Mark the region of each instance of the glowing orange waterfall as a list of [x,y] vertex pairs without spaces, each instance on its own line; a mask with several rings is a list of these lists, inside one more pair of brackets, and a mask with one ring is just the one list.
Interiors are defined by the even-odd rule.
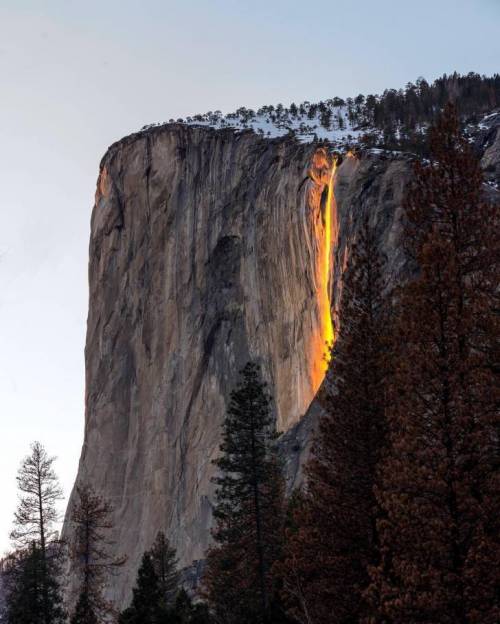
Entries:
[[330,262],[332,238],[332,218],[335,208],[335,201],[334,190],[338,159],[334,158],[329,168],[327,187],[327,197],[319,224],[316,230],[316,234],[319,244],[319,257],[316,272],[316,290],[320,319],[320,333],[313,342],[312,349],[312,363],[311,380],[314,393],[318,390],[323,380],[328,367],[329,355],[329,346],[334,342],[334,331],[331,313],[330,293],[329,289],[330,281]]

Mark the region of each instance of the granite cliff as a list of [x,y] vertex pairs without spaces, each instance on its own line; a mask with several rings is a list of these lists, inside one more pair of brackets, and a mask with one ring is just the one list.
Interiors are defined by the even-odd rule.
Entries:
[[[343,272],[348,264],[350,250],[365,214],[375,229],[386,263],[386,280],[388,289],[404,275],[406,261],[399,245],[402,195],[411,170],[412,156],[374,150],[334,157],[328,148],[289,137],[265,139],[249,130],[214,129],[175,123],[148,129],[119,141],[108,150],[101,163],[91,227],[89,278],[90,293],[86,353],[86,408],[85,435],[77,482],[87,482],[114,504],[116,552],[128,554],[128,563],[109,591],[120,606],[128,599],[139,559],[162,528],[178,550],[182,566],[202,558],[210,537],[213,468],[226,401],[237,373],[248,359],[257,359],[273,392],[277,428],[281,432],[289,488],[300,482],[302,462],[307,453],[316,414],[321,409],[315,398],[324,370],[324,345],[336,324]],[[499,127],[491,124],[476,139],[492,177],[499,177]],[[64,530],[68,537],[72,529],[67,523]]]

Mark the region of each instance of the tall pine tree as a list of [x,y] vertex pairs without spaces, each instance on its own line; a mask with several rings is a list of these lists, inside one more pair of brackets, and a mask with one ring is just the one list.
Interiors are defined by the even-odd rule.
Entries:
[[[62,608],[59,584],[54,574],[45,575],[42,552],[40,546],[34,541],[29,547],[8,556],[3,565],[2,579],[4,586],[6,605],[6,624],[31,624],[45,621],[46,614],[48,613],[51,622],[65,622],[65,615]],[[49,607],[47,612],[46,607],[47,603]]]
[[280,466],[274,442],[275,427],[270,405],[270,398],[260,376],[259,366],[249,362],[241,372],[241,381],[232,394],[224,423],[220,458],[214,461],[220,472],[215,481],[218,486],[214,513],[216,524],[213,533],[215,545],[208,553],[206,573],[204,579],[206,595],[218,621],[228,624],[269,622],[275,594],[271,569],[281,552],[283,524],[283,503],[284,489]]
[[491,624],[500,621],[500,434],[498,366],[499,322],[499,207],[484,202],[481,171],[466,141],[461,137],[455,111],[449,107],[431,134],[432,162],[416,167],[416,179],[406,198],[407,247],[420,273],[400,292],[394,340],[394,370],[389,391],[390,452],[380,466],[376,497],[385,514],[378,521],[382,558],[371,570],[372,583],[366,594],[373,612],[366,622],[465,624]]
[[71,624],[95,624],[107,619],[115,613],[113,606],[105,597],[105,592],[109,576],[117,573],[119,569],[126,561],[126,557],[114,557],[109,552],[109,548],[113,543],[108,535],[113,527],[111,516],[113,510],[110,504],[96,493],[87,485],[77,486],[77,497],[70,515],[70,521],[73,526],[73,539],[70,545],[70,554],[75,572],[79,582],[76,606],[71,618]]
[[344,624],[358,622],[366,607],[361,595],[369,582],[367,568],[378,561],[378,546],[375,528],[377,506],[373,493],[375,466],[379,460],[385,441],[385,389],[387,361],[382,294],[381,262],[373,233],[365,222],[351,255],[350,266],[345,275],[342,294],[340,332],[334,348],[322,398],[325,414],[321,419],[311,458],[306,469],[307,480],[305,492],[295,500],[285,550],[285,560],[280,567],[284,583],[283,591],[290,613],[301,623]]
[[[177,594],[174,604],[170,612],[171,624],[210,624],[211,620],[208,609],[206,604],[199,602],[193,603],[193,602],[187,592],[182,588]],[[170,624],[170,621],[163,623],[166,624]]]
[[[138,573],[136,585],[133,591],[133,597],[131,605],[120,615],[120,624],[144,624],[160,622],[164,623],[182,621],[183,616],[174,605],[176,604],[179,592],[179,573],[177,569],[177,562],[176,551],[169,543],[163,532],[159,532],[151,549],[144,554]],[[192,605],[189,600],[189,608],[180,610],[188,612]]]
[[179,573],[177,567],[177,558],[175,549],[171,547],[169,542],[164,533],[160,531],[149,553],[156,574],[158,578],[161,599],[163,608],[166,609],[174,601],[178,591],[179,581]]
[[131,604],[119,617],[119,624],[160,624],[167,621],[167,613],[166,608],[162,607],[162,598],[159,580],[149,553],[144,553],[138,572],[136,586],[133,590],[133,596]]
[[[14,528],[11,533],[11,538],[21,553],[16,564],[20,569],[20,578],[24,584],[31,582],[29,593],[34,602],[39,604],[38,621],[44,624],[53,624],[62,621],[64,615],[58,579],[62,554],[61,546],[58,541],[55,526],[59,516],[56,505],[62,497],[62,491],[53,467],[54,458],[49,456],[40,442],[34,442],[31,446],[31,454],[24,458],[18,473],[17,481],[20,493],[19,504],[15,513]],[[14,600],[14,592],[9,595]]]

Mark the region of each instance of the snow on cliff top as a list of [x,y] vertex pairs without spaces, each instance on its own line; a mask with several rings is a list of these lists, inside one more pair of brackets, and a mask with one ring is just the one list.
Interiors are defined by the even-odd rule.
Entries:
[[225,117],[218,117],[199,120],[194,118],[185,121],[190,125],[206,125],[216,128],[232,128],[238,130],[251,129],[265,138],[275,138],[291,134],[302,142],[310,142],[316,140],[325,140],[335,144],[346,145],[356,142],[360,135],[366,132],[356,128],[350,121],[345,107],[341,106],[330,109],[330,115],[315,111],[313,116],[299,114],[295,115],[288,114],[280,117],[267,113],[257,113],[251,116],[236,113]]
[[[372,128],[362,128],[355,122],[346,105],[322,104],[320,106],[306,104],[291,110],[278,106],[264,107],[257,112],[244,108],[239,108],[236,112],[225,115],[218,111],[175,120],[171,118],[170,123],[175,121],[193,126],[204,126],[216,129],[233,129],[238,131],[250,129],[261,136],[267,138],[276,138],[290,134],[296,137],[300,142],[310,142],[320,140],[325,140],[338,146],[349,146],[357,143],[360,137],[368,131],[374,132]],[[160,124],[153,124],[142,128],[146,129]]]
[[[357,104],[351,98],[346,101],[336,98],[315,104],[307,102],[298,105],[292,104],[288,109],[279,104],[275,106],[265,106],[256,111],[242,107],[235,112],[224,115],[219,111],[204,113],[181,119],[171,119],[167,122],[143,126],[142,131],[169,123],[180,123],[195,127],[209,127],[217,130],[230,129],[237,131],[252,130],[261,137],[271,139],[289,135],[304,143],[319,141],[326,141],[336,148],[344,149],[361,145],[371,148],[388,148],[392,151],[404,144],[405,139],[411,138],[411,143],[424,138],[430,124],[427,120],[416,123],[410,131],[399,121],[380,127],[375,127],[373,115],[365,105]],[[468,124],[464,129],[465,134],[472,143],[478,133],[488,129],[500,114],[496,111],[482,115],[478,122]],[[391,136],[384,136],[390,126]],[[404,149],[409,149],[407,144]]]

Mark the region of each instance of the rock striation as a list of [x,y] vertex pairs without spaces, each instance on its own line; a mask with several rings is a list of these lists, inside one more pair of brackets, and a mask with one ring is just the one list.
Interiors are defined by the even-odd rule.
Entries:
[[[375,152],[343,157],[332,180],[333,157],[325,146],[300,143],[289,137],[267,140],[249,131],[239,132],[168,123],[130,136],[111,146],[101,163],[92,217],[89,256],[89,308],[85,357],[86,366],[85,435],[76,483],[88,482],[114,505],[116,552],[128,554],[128,563],[110,588],[110,596],[121,606],[128,600],[140,557],[161,528],[177,548],[182,566],[201,559],[210,541],[213,493],[211,460],[217,455],[226,402],[239,370],[249,358],[258,360],[273,393],[277,427],[281,432],[289,488],[300,482],[302,462],[307,455],[319,404],[314,400],[324,367],[325,320],[321,297],[328,296],[334,327],[337,323],[342,277],[362,221],[367,215],[386,258],[387,288],[399,280],[406,267],[400,244],[401,202],[413,157]],[[324,272],[325,245],[329,238],[328,271]],[[67,521],[63,533],[70,538],[71,526]]]

